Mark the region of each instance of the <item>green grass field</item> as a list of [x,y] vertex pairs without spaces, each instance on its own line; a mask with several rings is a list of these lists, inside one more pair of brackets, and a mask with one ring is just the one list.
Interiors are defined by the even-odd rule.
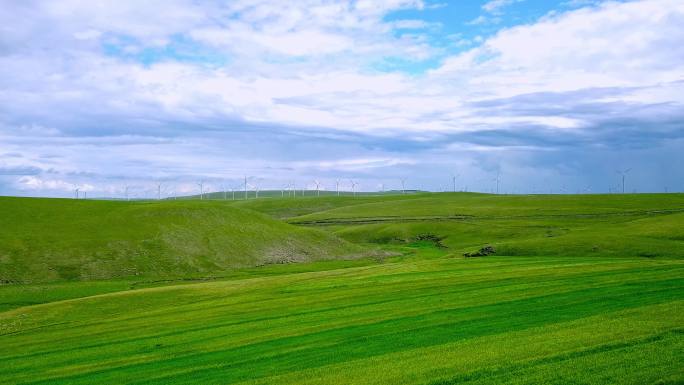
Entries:
[[294,261],[301,262],[325,259],[351,258],[363,255],[365,250],[322,231],[292,226],[259,213],[245,210],[220,202],[202,201],[138,202],[0,198],[0,280],[19,283],[70,280],[114,279],[135,276],[146,278],[167,279],[211,275],[233,268]]
[[[119,202],[1,198],[0,206],[0,278],[8,282],[0,286],[0,378],[5,384],[444,384],[684,384],[684,195],[499,196],[476,194],[419,194],[402,195],[286,198],[235,201]],[[124,251],[115,258],[103,259],[112,244],[128,244],[126,250],[149,250],[142,263]],[[86,261],[108,274],[98,275],[81,266],[78,274],[58,274],[45,266],[79,266]],[[287,239],[295,245],[278,263],[263,254]],[[497,253],[485,257],[464,258],[462,253],[476,250],[491,244]],[[150,239],[167,240],[163,247],[145,249]],[[198,260],[213,262],[205,269],[189,268]],[[111,261],[138,269],[134,275]],[[167,238],[168,231],[193,235]]]

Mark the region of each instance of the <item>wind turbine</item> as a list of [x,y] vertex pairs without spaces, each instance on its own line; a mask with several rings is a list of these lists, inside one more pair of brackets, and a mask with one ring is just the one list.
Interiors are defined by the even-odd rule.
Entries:
[[354,198],[356,195],[356,187],[358,184],[359,183],[352,180],[350,180],[351,185]]
[[496,193],[498,196],[499,192],[500,176],[500,171],[497,171],[497,174],[495,179],[496,183]]
[[75,199],[79,199],[79,188],[77,185],[75,188]]
[[616,172],[621,175],[622,179],[622,193],[625,194],[625,180],[626,176],[631,170],[631,168],[627,168],[629,169],[621,170],[617,170]]
[[317,197],[318,196],[320,196],[320,189],[321,183],[317,180],[315,180],[314,183],[316,186]]
[[157,190],[158,200],[161,200],[161,188],[162,184],[163,183],[159,182],[157,184]]
[[125,185],[124,188],[126,201],[129,201],[129,187],[131,186]]
[[254,189],[255,193],[255,199],[258,199],[259,189],[258,183],[256,180],[253,184],[247,182],[248,178],[246,176],[245,179],[245,199],[247,199],[247,195],[248,187],[250,187]]
[[204,181],[201,181],[196,184],[199,186],[200,192],[200,199],[203,200],[204,192]]
[[403,178],[401,179],[402,193],[403,194],[405,194],[405,184],[406,180],[407,179]]
[[336,190],[337,196],[340,196],[340,192],[339,188],[340,184],[340,180],[338,178],[336,181]]
[[452,175],[453,191],[454,192],[456,192],[456,179],[461,175],[459,174],[454,174],[456,175]]

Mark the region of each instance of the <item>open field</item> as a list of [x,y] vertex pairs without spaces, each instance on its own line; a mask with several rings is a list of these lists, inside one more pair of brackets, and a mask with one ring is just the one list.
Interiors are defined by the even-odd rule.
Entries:
[[[367,197],[333,197],[236,201],[130,202],[78,202],[59,200],[4,200],[0,210],[12,206],[14,222],[5,220],[0,235],[0,250],[12,250],[12,264],[0,264],[0,273],[21,271],[44,275],[37,267],[60,251],[61,260],[79,261],[92,249],[92,261],[102,258],[95,252],[115,239],[133,239],[138,245],[166,230],[151,212],[169,212],[161,218],[176,218],[187,211],[211,220],[192,232],[225,238],[212,256],[227,261],[204,277],[201,270],[171,271],[166,278],[145,271],[140,275],[117,274],[100,281],[91,275],[33,277],[37,283],[0,285],[0,378],[7,384],[91,384],[95,383],[318,384],[676,384],[684,382],[684,195],[566,196],[499,196],[475,194],[411,194]],[[292,251],[292,263],[301,252],[314,262],[261,265],[259,241],[276,243],[290,236],[303,243]],[[243,246],[252,258],[246,264],[229,245],[244,241],[240,226],[227,224],[249,221],[251,234],[264,234],[255,245]],[[66,204],[73,213],[94,213],[89,220],[55,231],[46,219],[54,220]],[[497,252],[487,257],[463,258],[462,254],[491,244]],[[79,239],[80,230],[99,227],[98,238]],[[192,227],[194,222],[175,219],[177,228]],[[34,253],[23,259],[19,244]]]

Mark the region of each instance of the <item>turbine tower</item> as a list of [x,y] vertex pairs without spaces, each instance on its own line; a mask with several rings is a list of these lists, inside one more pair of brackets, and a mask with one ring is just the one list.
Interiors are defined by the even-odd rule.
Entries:
[[320,189],[321,183],[317,180],[315,180],[314,183],[316,186],[316,190],[318,198],[320,195]]
[[75,199],[79,199],[79,187],[75,187]]
[[405,184],[406,180],[407,179],[403,178],[399,181],[401,181],[402,193],[403,194],[405,194]]
[[497,174],[495,179],[496,183],[496,193],[498,196],[499,192],[500,176],[500,171],[497,171]]
[[200,199],[203,200],[204,192],[204,181],[201,181],[196,184],[199,186],[200,192]]
[[358,184],[358,182],[353,181],[355,180],[350,180],[351,185],[354,198],[356,195],[356,187]]
[[631,168],[627,168],[629,169],[615,171],[621,175],[622,183],[622,193],[625,194],[625,180],[626,176],[631,170]]
[[340,184],[340,180],[338,178],[336,181],[336,192],[337,196],[340,196],[340,192],[339,188]]

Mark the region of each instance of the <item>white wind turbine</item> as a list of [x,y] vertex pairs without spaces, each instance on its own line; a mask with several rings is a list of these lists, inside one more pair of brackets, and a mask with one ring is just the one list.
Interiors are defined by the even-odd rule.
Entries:
[[405,194],[405,184],[406,180],[407,179],[404,178],[400,179],[401,183],[402,194]]
[[247,182],[247,178],[245,178],[245,196],[247,199],[247,191],[248,187],[251,187],[255,192],[255,199],[258,199],[259,195],[259,189],[258,182],[256,181],[253,183],[249,183]]
[[453,192],[456,192],[456,181],[460,176],[460,174],[455,174],[453,175],[452,176]]
[[340,184],[340,180],[338,178],[336,181],[336,192],[337,196],[340,196],[340,190],[339,188]]
[[321,182],[317,180],[315,180],[314,183],[316,186],[316,190],[317,196],[320,196],[320,192]]
[[356,195],[356,187],[358,184],[358,182],[353,181],[355,180],[350,180],[350,182],[354,198]]
[[[290,190],[292,195],[291,196],[295,198],[296,198],[297,191],[296,187],[296,183],[295,181],[291,181],[290,184]],[[290,194],[287,195],[290,196]]]
[[79,199],[79,187],[77,186],[76,185],[74,190],[75,192],[75,199]]
[[497,172],[496,176],[494,180],[496,183],[496,192],[497,196],[499,194],[500,176],[500,171],[497,171]]
[[244,178],[244,198],[245,200],[248,199],[248,178],[246,175]]
[[625,180],[626,176],[631,170],[631,168],[627,168],[629,169],[621,170],[617,170],[616,172],[621,175],[622,183],[622,193],[625,194]]
[[201,181],[196,184],[199,186],[200,192],[200,199],[203,200],[204,194],[204,181]]

